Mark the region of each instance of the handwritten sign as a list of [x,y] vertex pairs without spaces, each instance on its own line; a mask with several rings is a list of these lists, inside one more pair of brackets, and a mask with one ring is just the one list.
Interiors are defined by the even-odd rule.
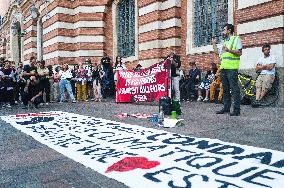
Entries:
[[170,75],[169,66],[169,61],[165,61],[152,65],[151,67],[135,72],[131,70],[125,71],[118,71],[118,79],[116,87],[116,102],[142,102],[148,101],[146,102],[158,101],[160,97],[169,96],[169,90],[170,82],[169,73]]

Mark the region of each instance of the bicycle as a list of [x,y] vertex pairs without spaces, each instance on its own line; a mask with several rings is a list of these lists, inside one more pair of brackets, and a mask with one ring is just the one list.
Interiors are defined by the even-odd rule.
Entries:
[[[240,74],[239,72],[238,77],[239,84],[241,91],[241,100],[242,104],[252,104],[254,107],[255,102],[256,92],[256,79],[253,79],[252,76],[244,74]],[[275,74],[275,78],[271,88],[267,93],[265,97],[261,100],[259,106],[269,106],[276,103],[275,102],[279,99],[279,77],[277,73]]]

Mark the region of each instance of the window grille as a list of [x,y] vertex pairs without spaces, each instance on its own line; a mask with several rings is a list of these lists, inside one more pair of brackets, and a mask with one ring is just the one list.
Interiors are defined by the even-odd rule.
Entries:
[[223,31],[223,27],[228,21],[228,0],[195,0],[194,3],[194,36],[193,38],[195,47],[199,47],[203,46],[210,45],[213,36],[217,37],[220,41],[222,37],[221,32]]
[[135,54],[135,0],[121,0],[119,4],[118,5],[118,11],[117,20],[118,26],[117,30],[118,42],[118,55],[122,57],[127,57],[134,56]]

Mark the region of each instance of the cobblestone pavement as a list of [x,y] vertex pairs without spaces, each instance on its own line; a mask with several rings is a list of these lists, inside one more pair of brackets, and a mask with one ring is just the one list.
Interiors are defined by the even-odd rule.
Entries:
[[[0,119],[0,188],[5,187],[26,188],[57,187],[96,188],[102,187],[107,188],[126,187],[124,184],[108,178],[58,153],[17,130]],[[254,109],[249,106],[242,106],[241,117],[231,117],[228,115],[216,115],[215,111],[221,108],[221,105],[215,104],[191,102],[186,102],[181,104],[183,113],[179,118],[185,119],[183,126],[172,128],[156,128],[159,129],[164,129],[168,131],[196,137],[211,138],[218,139],[223,141],[284,151],[284,108],[258,108]],[[153,105],[116,104],[115,102],[110,100],[100,103],[89,102],[73,104],[69,103],[59,104],[55,103],[48,106],[43,106],[38,109],[28,110],[24,110],[19,107],[14,107],[10,109],[0,109],[0,115],[10,115],[19,113],[49,111],[63,111],[103,118],[153,128],[153,126],[146,119],[128,118],[118,120],[114,115],[122,112],[129,113],[134,113],[141,112],[149,114],[154,113],[158,111],[158,107]]]

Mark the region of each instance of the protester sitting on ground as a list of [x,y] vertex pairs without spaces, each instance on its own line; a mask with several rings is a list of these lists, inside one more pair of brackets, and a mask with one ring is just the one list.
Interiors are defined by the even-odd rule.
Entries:
[[269,89],[271,88],[275,78],[275,72],[276,58],[272,55],[270,55],[270,51],[271,47],[269,44],[266,44],[262,46],[263,57],[259,58],[257,62],[256,69],[257,72],[259,72],[259,75],[256,81],[256,104],[260,102],[259,101],[263,99]]
[[189,63],[190,67],[189,74],[189,79],[187,85],[185,87],[187,93],[186,94],[186,98],[189,102],[189,100],[195,98],[197,96],[196,87],[198,85],[199,85],[201,77],[201,72],[197,67],[195,62],[191,62]]
[[95,67],[92,73],[93,83],[93,90],[95,102],[101,102],[102,98],[101,89],[102,79],[105,73],[104,72],[100,64],[95,64]]
[[[217,67],[215,63],[211,63],[211,67],[210,70],[208,70],[205,76],[205,78],[201,83],[198,88],[198,97],[197,101],[201,101],[205,102],[209,101],[209,96],[210,84],[215,80],[215,76],[217,71]],[[205,97],[203,101],[202,92],[204,89],[205,91]]]
[[117,79],[118,70],[119,71],[127,70],[126,66],[125,65],[122,61],[122,59],[119,55],[118,57],[117,55],[115,65],[113,70],[114,72],[114,81],[116,85]]
[[31,76],[29,80],[28,79],[27,84],[25,87],[24,92],[22,96],[22,100],[23,104],[24,104],[23,109],[26,109],[27,108],[29,103],[31,103],[33,104],[35,108],[37,108],[39,104],[43,102],[42,96],[43,94],[43,89],[39,81],[35,76]]
[[64,102],[65,90],[66,89],[72,101],[72,103],[76,103],[76,100],[73,94],[71,86],[70,81],[72,77],[72,74],[70,70],[69,69],[68,64],[64,64],[62,68],[59,73],[60,75],[60,83],[59,81],[60,89],[60,103]]
[[45,66],[45,62],[43,59],[41,62],[40,60],[40,65],[37,69],[37,70],[38,75],[39,83],[41,86],[46,96],[46,100],[45,102],[47,106],[50,102],[50,90],[49,73],[49,69]]
[[215,94],[218,88],[219,88],[218,101],[220,103],[222,102],[223,92],[223,88],[220,76],[220,67],[219,67],[216,73],[215,79],[210,85],[210,102],[215,102]]
[[77,101],[80,101],[81,99],[81,92],[82,94],[82,101],[87,102],[87,72],[85,68],[83,67],[83,63],[81,63],[79,64],[79,68],[80,69],[76,70],[76,81],[77,97]]

